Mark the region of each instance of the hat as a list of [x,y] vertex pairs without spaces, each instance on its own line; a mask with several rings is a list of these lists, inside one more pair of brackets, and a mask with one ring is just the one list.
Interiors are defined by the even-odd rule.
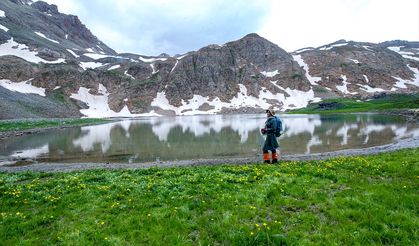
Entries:
[[268,109],[267,108],[266,113],[270,113],[273,117],[275,114],[275,113],[272,109]]

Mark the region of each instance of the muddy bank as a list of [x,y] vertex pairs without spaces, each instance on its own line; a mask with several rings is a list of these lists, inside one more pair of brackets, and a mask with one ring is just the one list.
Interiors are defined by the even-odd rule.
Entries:
[[[134,163],[130,164],[118,163],[38,163],[29,165],[13,166],[8,166],[6,165],[0,166],[0,172],[20,172],[25,171],[48,172],[66,172],[82,170],[101,169],[133,169],[157,167],[157,168],[176,167],[187,167],[207,165],[220,165],[224,164],[231,165],[238,165],[256,163],[261,163],[262,157],[260,156],[254,156],[256,157],[240,158],[212,159],[200,159],[176,161],[163,161],[144,163]],[[413,137],[415,138],[403,139],[391,144],[361,149],[357,149],[343,150],[331,152],[311,154],[289,155],[285,155],[281,157],[281,161],[295,161],[318,160],[327,159],[344,156],[355,156],[376,154],[386,152],[409,148],[419,148],[419,137]]]

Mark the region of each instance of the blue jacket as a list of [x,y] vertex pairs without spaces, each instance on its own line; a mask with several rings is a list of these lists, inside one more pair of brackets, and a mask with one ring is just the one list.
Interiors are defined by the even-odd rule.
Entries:
[[279,146],[278,142],[275,135],[275,131],[277,126],[277,123],[275,117],[271,116],[272,117],[269,117],[265,123],[266,134],[267,136],[264,144],[263,149],[264,152],[269,151],[276,150]]

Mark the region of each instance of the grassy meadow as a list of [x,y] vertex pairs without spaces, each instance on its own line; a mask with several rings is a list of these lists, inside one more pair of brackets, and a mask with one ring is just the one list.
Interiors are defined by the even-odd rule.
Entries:
[[9,120],[0,120],[0,132],[17,131],[22,131],[32,129],[36,129],[52,127],[71,126],[75,126],[95,124],[107,122],[108,120],[104,119],[84,118],[81,119],[77,118],[72,118],[74,119],[68,118],[70,119],[31,119]]
[[339,158],[329,160],[300,162],[294,161],[271,165],[256,164],[235,166],[231,165],[178,168],[155,168],[135,170],[95,170],[64,173],[0,173],[0,235],[1,245],[215,245],[415,245],[419,240],[418,194],[419,182],[419,148],[370,156]]
[[[388,95],[383,97],[364,100],[353,99],[349,98],[343,98],[329,99],[323,100],[319,103],[314,103],[310,104],[305,108],[298,109],[290,111],[290,113],[305,114],[313,114],[338,113],[345,113],[368,112],[382,112],[391,110],[410,109],[415,109],[419,108],[419,94],[406,95],[402,94],[396,94],[394,95]],[[330,109],[321,109],[319,106],[320,103],[334,103],[334,107]]]

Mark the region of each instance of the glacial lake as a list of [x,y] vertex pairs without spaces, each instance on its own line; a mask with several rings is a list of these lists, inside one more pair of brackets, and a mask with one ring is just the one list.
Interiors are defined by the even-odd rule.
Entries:
[[[263,141],[259,129],[264,126],[266,115],[221,115],[199,116],[155,117],[132,119],[127,119],[99,125],[50,130],[34,134],[0,140],[0,165],[16,160],[28,159],[40,162],[57,162],[61,163],[78,162],[101,162],[124,163],[176,160],[253,157],[260,153],[261,145]],[[285,127],[285,133],[279,139],[281,153],[287,155],[327,152],[339,150],[364,148],[389,144],[401,139],[419,136],[419,126],[415,123],[408,123],[402,117],[376,114],[316,115],[286,115],[280,115]]]

